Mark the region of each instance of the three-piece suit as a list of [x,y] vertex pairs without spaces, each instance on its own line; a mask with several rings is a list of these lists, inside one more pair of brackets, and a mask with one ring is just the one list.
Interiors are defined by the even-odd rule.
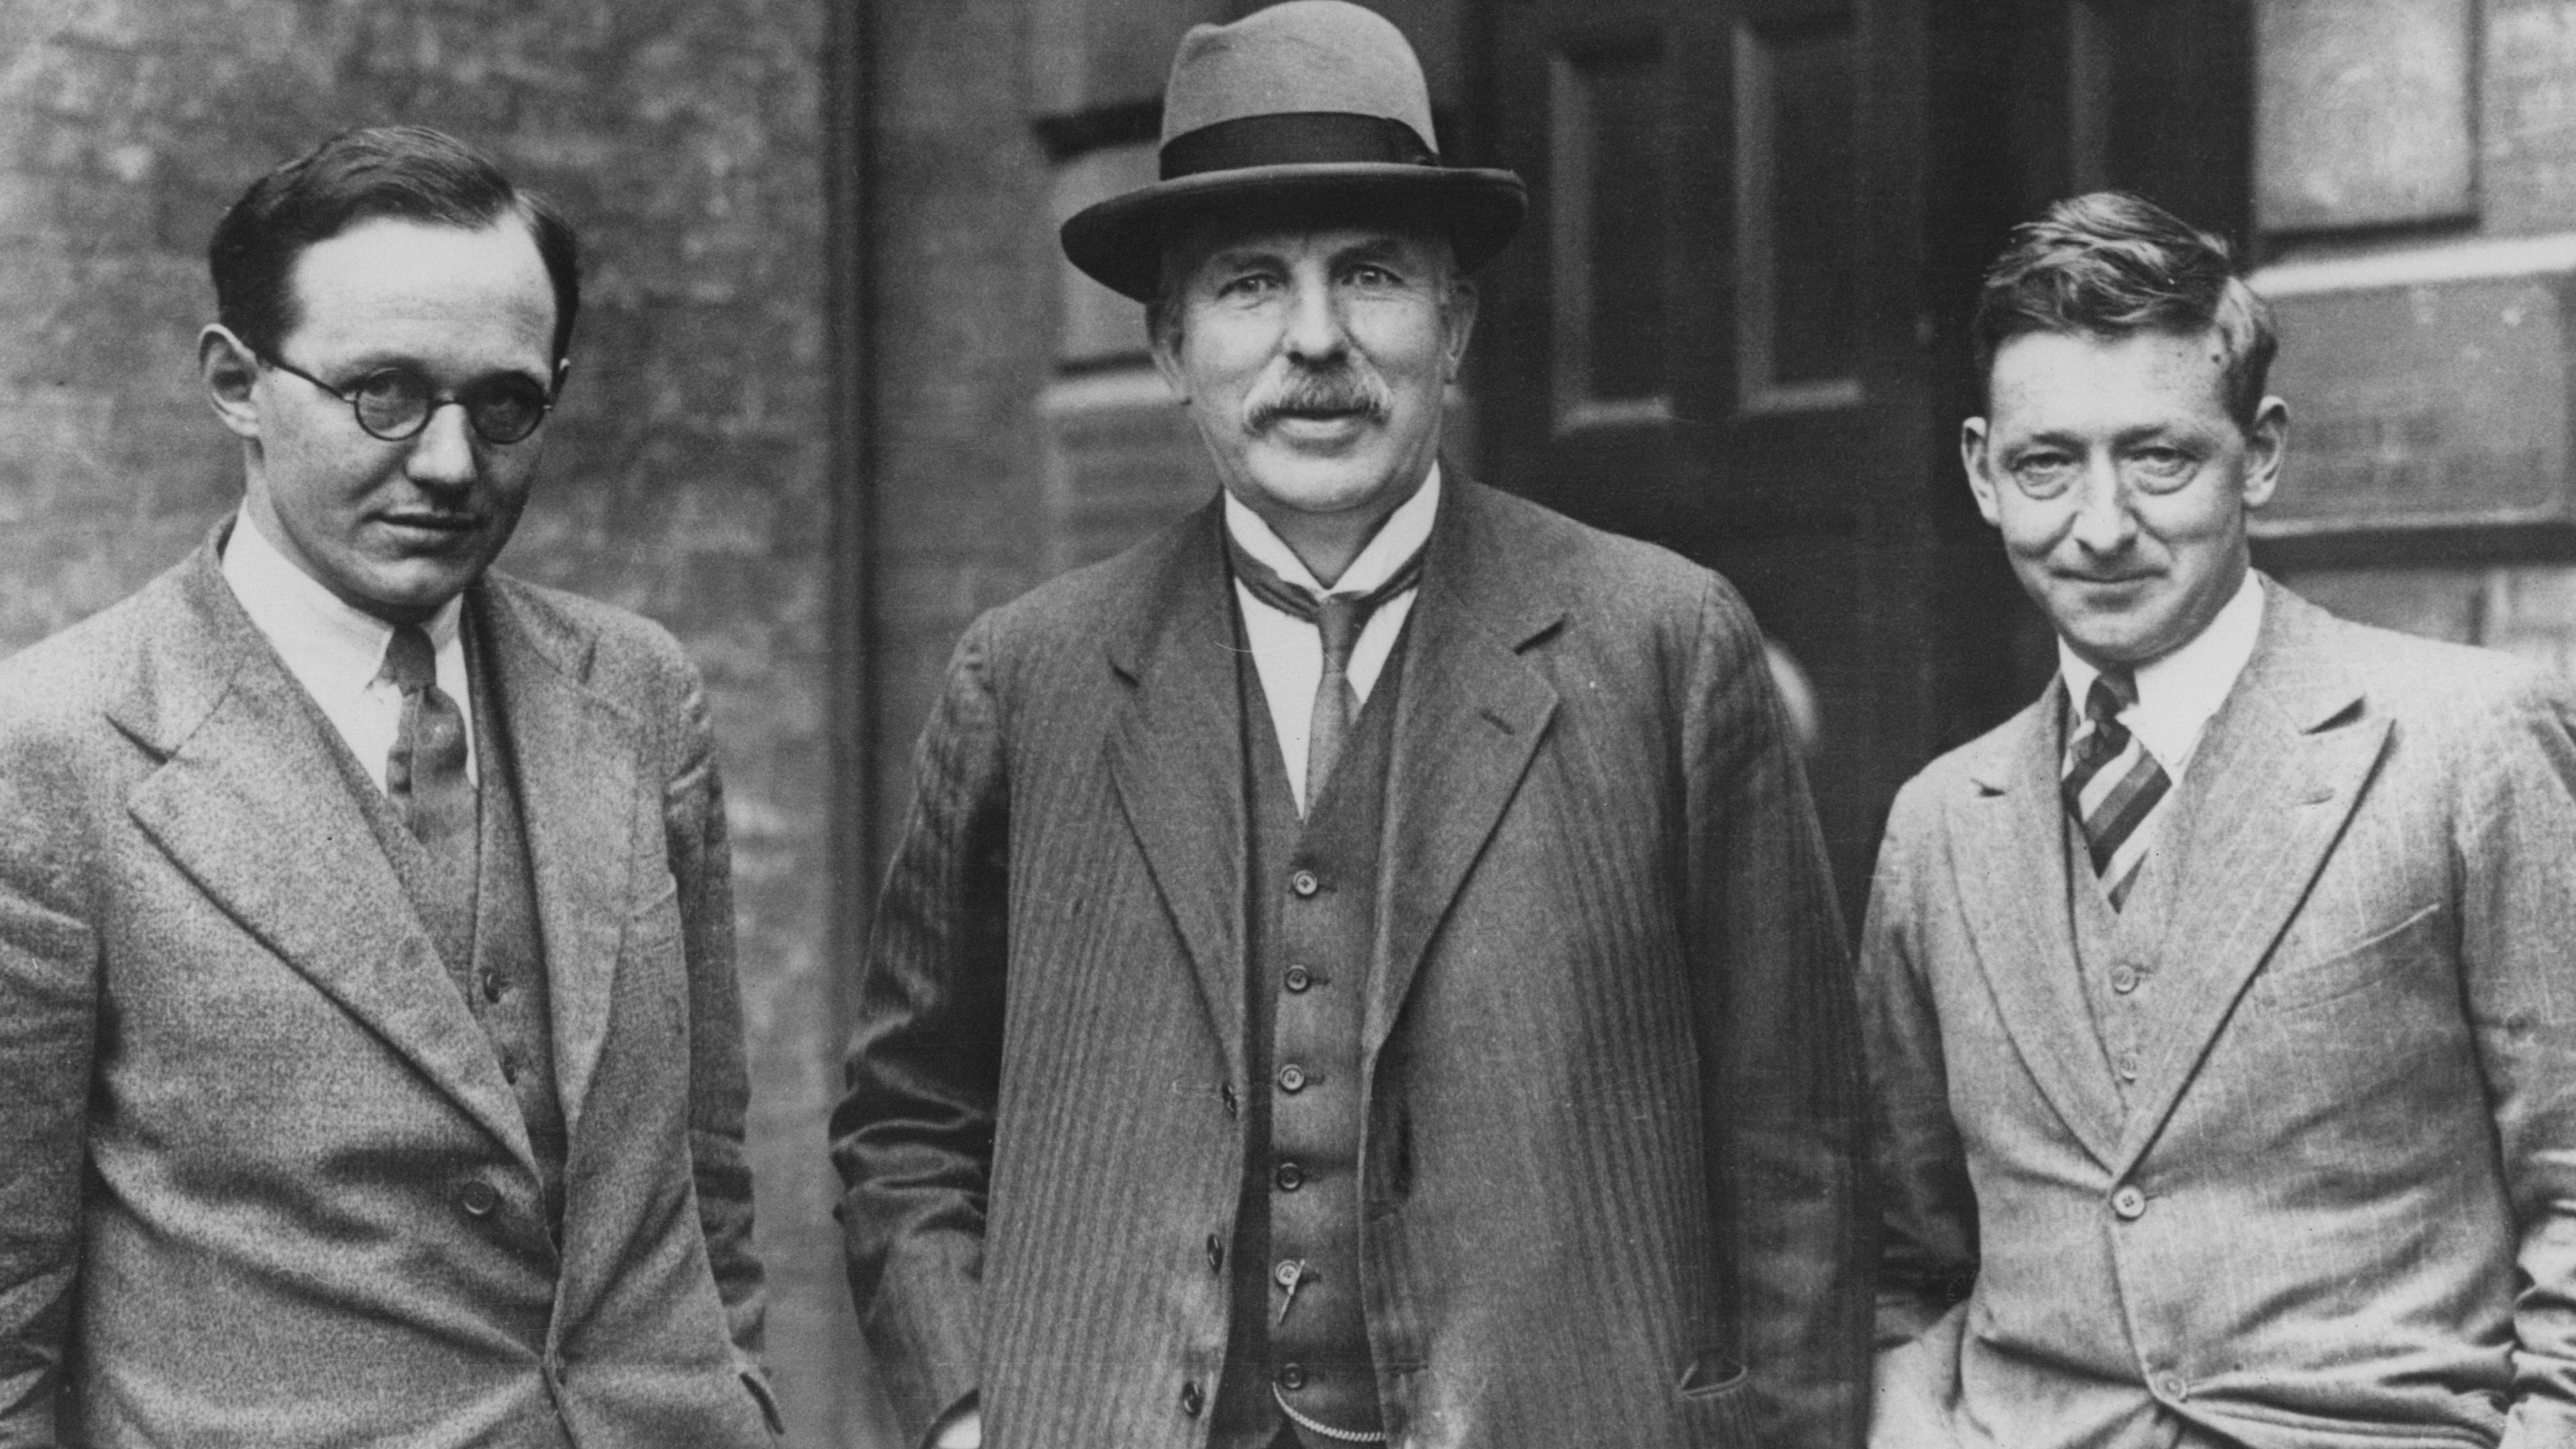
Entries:
[[[220,571],[222,533],[140,593],[0,665],[0,1235],[0,1441],[12,1445],[568,1444],[608,1448],[766,1444],[775,1415],[755,1364],[762,1300],[742,1142],[746,1100],[721,799],[696,674],[666,633],[622,612],[493,575],[467,590],[463,615],[479,670],[487,868],[469,975],[424,921],[363,770],[245,612]],[[543,993],[517,1060],[498,1050],[487,1008],[521,987]],[[540,1068],[553,1089],[532,1099],[525,1071]]]
[[1865,934],[1861,974],[1883,1211],[1881,1421],[1939,1446],[2331,1446],[2567,1444],[2576,1433],[2576,706],[2549,674],[2505,657],[2341,622],[2268,581],[2255,650],[2191,756],[2125,909],[2158,917],[2146,930],[2095,912],[2057,784],[2070,706],[2060,684],[2001,728],[1934,763],[1895,802]]
[[[1395,713],[1354,736],[1387,752],[1367,878],[1320,887],[1373,892],[1375,930],[1327,966],[1356,993],[1358,1292],[1384,1429],[1394,1443],[1493,1449],[1598,1442],[1628,1449],[1850,1443],[1859,1435],[1867,1320],[1849,974],[1818,836],[1753,623],[1730,589],[1708,572],[1460,479],[1446,486],[1425,550],[1419,595],[1382,684]],[[988,1447],[1205,1443],[1227,1355],[1238,1206],[1250,1157],[1246,971],[1267,894],[1314,896],[1312,872],[1249,881],[1247,687],[1219,511],[1213,504],[1142,545],[982,617],[965,636],[919,753],[919,792],[882,901],[836,1141],[854,1292],[907,1434],[976,1394]]]

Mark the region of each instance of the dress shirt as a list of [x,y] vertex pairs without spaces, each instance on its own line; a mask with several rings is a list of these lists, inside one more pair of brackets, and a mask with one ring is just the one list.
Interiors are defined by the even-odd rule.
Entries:
[[[400,689],[378,679],[393,626],[343,601],[289,560],[245,514],[236,519],[223,553],[222,572],[241,605],[379,788],[385,788],[387,763],[399,729],[402,700]],[[425,627],[436,652],[437,685],[455,701],[465,725],[467,779],[476,780],[475,716],[460,629],[462,595],[441,607]]]
[[[2197,636],[2161,658],[2135,670],[2138,700],[2118,716],[2178,786],[2207,724],[2229,694],[2256,647],[2264,609],[2263,591],[2255,574],[2249,569],[2235,595]],[[2100,672],[2059,639],[2061,673],[2078,710]]]
[[[1248,640],[1282,751],[1288,779],[1301,815],[1307,804],[1304,796],[1312,712],[1323,669],[1322,639],[1318,627],[1261,601],[1238,580],[1234,584]],[[1386,581],[1426,543],[1435,517],[1441,481],[1436,461],[1421,487],[1386,520],[1329,591],[1264,520],[1229,493],[1224,498],[1225,523],[1236,543],[1250,556],[1273,569],[1290,584],[1318,594],[1365,594]],[[1347,674],[1357,700],[1364,707],[1420,591],[1416,586],[1386,601],[1370,616],[1353,647]]]

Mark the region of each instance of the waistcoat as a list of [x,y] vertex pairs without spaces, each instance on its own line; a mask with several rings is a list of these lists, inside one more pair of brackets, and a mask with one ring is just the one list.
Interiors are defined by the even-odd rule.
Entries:
[[390,803],[362,770],[355,773],[352,788],[451,978],[489,1042],[518,1103],[540,1171],[550,1228],[560,1229],[568,1134],[555,1080],[547,986],[530,858],[496,676],[485,664],[489,652],[467,613],[467,657],[472,679],[478,802],[478,857],[470,879],[449,880],[395,813]]
[[[1277,1401],[1336,1429],[1375,1433],[1381,1418],[1360,1282],[1361,1030],[1379,911],[1378,880],[1386,781],[1405,648],[1400,637],[1324,788],[1301,822],[1249,649],[1238,655],[1248,801],[1246,1171],[1233,1240],[1232,1321],[1215,1425],[1218,1442],[1248,1434],[1266,1441],[1280,1420]],[[1294,1295],[1281,1279],[1294,1264]]]

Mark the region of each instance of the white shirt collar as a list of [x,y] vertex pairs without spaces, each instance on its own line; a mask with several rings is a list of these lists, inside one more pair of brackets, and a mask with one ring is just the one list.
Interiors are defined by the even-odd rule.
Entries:
[[[2169,772],[2178,775],[2195,750],[2206,725],[2224,702],[2253,654],[2259,637],[2265,604],[2259,577],[2249,568],[2237,592],[2198,635],[2170,653],[2134,671],[2139,698],[2120,718]],[[2061,671],[2071,698],[2079,710],[2100,672],[2059,639]]]
[[[1442,483],[1437,460],[1416,492],[1388,516],[1329,592],[1340,594],[1367,593],[1391,576],[1423,546],[1432,528]],[[1284,581],[1319,595],[1328,592],[1265,520],[1229,492],[1224,495],[1224,517],[1230,533],[1247,554],[1276,571]]]
[[[245,513],[237,515],[222,558],[223,573],[250,617],[299,677],[327,679],[341,688],[364,689],[380,671],[392,625],[345,602],[287,558]],[[442,606],[426,627],[434,648],[444,653],[457,637],[462,605],[462,595]]]

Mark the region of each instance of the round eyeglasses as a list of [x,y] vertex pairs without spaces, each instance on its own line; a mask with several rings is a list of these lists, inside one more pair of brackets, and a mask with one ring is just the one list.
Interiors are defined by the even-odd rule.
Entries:
[[440,392],[428,376],[410,367],[390,366],[371,371],[346,388],[335,386],[273,355],[260,353],[263,361],[349,403],[360,427],[371,436],[389,442],[406,441],[421,434],[437,409],[453,402],[463,406],[473,432],[487,443],[504,446],[525,440],[545,420],[553,401],[547,390],[522,374],[501,374],[477,380],[451,392]]

